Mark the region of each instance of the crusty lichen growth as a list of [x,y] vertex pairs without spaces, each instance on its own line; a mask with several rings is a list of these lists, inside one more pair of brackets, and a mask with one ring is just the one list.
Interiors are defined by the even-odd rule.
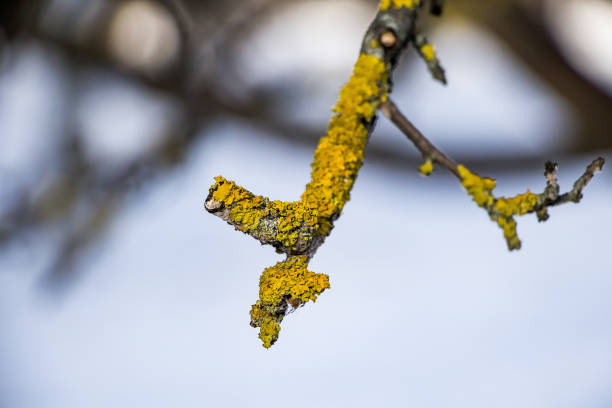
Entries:
[[378,57],[362,53],[357,60],[351,77],[342,89],[326,134],[320,141],[315,153],[312,165],[311,179],[299,201],[291,202],[272,201],[265,197],[255,195],[233,182],[219,176],[211,188],[205,204],[208,210],[216,213],[239,230],[255,237],[263,243],[271,244],[289,256],[287,260],[265,270],[260,278],[260,298],[251,310],[251,325],[261,328],[259,336],[265,347],[270,347],[278,337],[281,322],[287,307],[287,303],[302,305],[315,297],[330,285],[327,275],[313,273],[306,269],[309,258],[325,236],[329,234],[337,217],[350,197],[350,192],[362,163],[370,128],[380,104],[385,100],[389,91],[389,65]]
[[423,164],[419,167],[419,171],[422,175],[429,176],[434,170],[434,164],[432,160],[433,159],[427,158]]
[[383,11],[392,8],[398,8],[405,7],[409,9],[413,9],[420,4],[420,0],[382,0],[380,4],[380,10]]
[[318,274],[307,270],[308,256],[291,256],[286,260],[264,270],[260,278],[260,284],[259,299],[256,304],[251,307],[251,326],[260,327],[259,338],[262,340],[264,347],[268,348],[277,340],[280,329],[280,324],[288,307],[288,303],[294,306],[300,306],[311,300],[315,302],[318,295],[330,287],[328,275]]
[[[349,81],[342,89],[326,134],[321,140],[314,154],[310,181],[299,201],[291,202],[272,201],[265,197],[255,195],[223,177],[217,177],[205,202],[206,210],[217,215],[238,229],[253,236],[263,244],[272,244],[278,252],[287,254],[287,259],[264,271],[260,279],[260,298],[251,308],[251,325],[260,328],[259,337],[267,349],[278,339],[281,323],[290,306],[296,308],[312,300],[329,287],[328,275],[314,273],[307,270],[308,261],[332,229],[333,223],[350,197],[350,192],[362,163],[366,143],[373,126],[376,112],[382,104],[389,104],[390,76],[400,53],[407,44],[412,43],[425,61],[434,78],[446,83],[445,75],[432,46],[415,28],[420,0],[382,0],[377,16],[364,37],[360,55]],[[513,198],[494,197],[495,181],[472,173],[438,152],[436,157],[423,153],[426,162],[419,169],[424,175],[432,172],[434,159],[452,170],[478,205],[487,210],[491,218],[502,228],[510,249],[518,249],[520,245],[513,216],[535,211],[541,221],[547,218],[547,207],[570,201],[578,202],[582,196],[581,191],[603,164],[603,157],[594,161],[568,194],[559,195],[556,183],[556,166],[548,166],[546,173],[548,184],[544,194],[536,195],[528,191]],[[434,148],[429,142],[426,149]]]
[[251,233],[265,240],[292,251],[298,251],[298,240],[301,247],[306,247],[313,236],[324,230],[326,234],[328,229],[326,222],[319,222],[317,209],[309,208],[302,201],[292,202],[271,201],[265,197],[255,195],[232,182],[220,176],[215,178],[216,183],[210,188],[210,198],[221,204],[228,212],[228,221],[239,230],[246,233]]
[[375,56],[361,54],[356,64],[351,78],[341,91],[338,102],[333,109],[334,115],[330,122],[326,136],[322,138],[315,152],[312,167],[311,180],[301,198],[308,207],[317,209],[320,217],[330,218],[341,211],[344,205],[350,198],[349,194],[363,160],[363,155],[369,132],[367,125],[372,122],[381,101],[386,98],[388,90],[388,76],[386,64]]
[[260,277],[260,300],[263,305],[268,305],[276,307],[282,303],[286,297],[299,300],[302,303],[306,303],[311,300],[316,301],[317,296],[324,290],[330,287],[328,275],[322,274],[318,274],[307,270],[308,256],[291,256],[287,260],[277,263],[275,266],[267,268]]
[[364,151],[369,132],[368,124],[372,122],[379,105],[386,97],[388,90],[388,68],[384,62],[374,56],[361,54],[354,68],[353,74],[348,82],[342,89],[337,103],[333,110],[334,114],[329,125],[327,135],[322,138],[314,154],[311,178],[300,201],[292,202],[271,201],[264,197],[255,195],[231,181],[219,176],[215,178],[216,183],[210,188],[209,200],[213,200],[228,211],[227,221],[243,232],[259,236],[263,235],[269,241],[283,252],[294,253],[304,252],[309,246],[310,241],[317,236],[327,236],[331,230],[333,218],[337,217],[350,197],[350,192],[362,163]]
[[233,181],[229,181],[220,176],[215,177],[215,184],[211,187],[210,192],[212,199],[223,204],[225,207],[230,209],[229,218],[240,229],[244,232],[247,232],[256,229],[259,224],[259,220],[269,211],[267,208],[267,199],[260,196],[256,196],[245,189],[237,185]]
[[428,43],[422,45],[419,50],[424,59],[428,62],[432,61],[436,59],[435,49],[433,45]]
[[472,197],[479,207],[486,208],[492,205],[495,198],[492,194],[492,190],[495,188],[496,184],[495,180],[485,177],[483,178],[476,174],[470,172],[468,169],[459,164],[458,168],[461,178],[461,183],[463,186]]
[[415,42],[414,44],[420,56],[425,62],[433,78],[445,84],[446,84],[446,77],[445,72],[436,53],[435,48],[431,43],[429,43],[425,35],[418,33],[415,37]]
[[312,299],[329,286],[328,276],[309,272],[306,268],[308,261],[330,232],[335,221],[350,198],[350,193],[363,160],[365,146],[374,124],[377,109],[385,102],[390,91],[390,76],[401,52],[413,40],[420,0],[382,0],[377,15],[364,36],[360,54],[349,81],[342,89],[326,134],[321,140],[314,154],[310,181],[299,201],[291,202],[272,201],[265,197],[256,195],[222,177],[217,177],[205,202],[206,210],[220,217],[238,229],[258,239],[261,243],[273,245],[279,253],[286,253],[288,259],[263,272],[260,282],[260,298],[251,309],[251,325],[260,328],[260,337],[266,347],[271,346],[278,336],[280,325],[289,305],[297,307]]
[[529,191],[511,198],[499,197],[495,197],[492,192],[496,184],[495,180],[489,178],[483,177],[471,172],[463,166],[459,165],[458,170],[462,180],[461,183],[468,193],[479,206],[487,211],[492,220],[496,222],[503,231],[509,250],[519,249],[521,244],[516,231],[516,222],[513,217],[517,215],[521,216],[527,213],[536,211],[539,196]]

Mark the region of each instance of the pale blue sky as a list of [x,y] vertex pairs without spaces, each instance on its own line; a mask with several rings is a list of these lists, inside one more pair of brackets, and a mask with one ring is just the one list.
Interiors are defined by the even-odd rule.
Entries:
[[[203,211],[203,202],[214,176],[222,174],[256,193],[283,200],[296,200],[308,180],[312,151],[271,138],[242,123],[229,120],[207,125],[207,137],[191,151],[186,165],[131,195],[104,240],[86,254],[81,264],[82,277],[62,302],[45,295],[36,285],[56,244],[58,226],[27,236],[0,252],[0,406],[13,408],[148,407],[334,407],[409,406],[418,407],[605,408],[612,405],[612,260],[610,253],[612,174],[607,167],[586,189],[583,203],[552,209],[550,221],[539,224],[533,215],[519,219],[522,251],[509,254],[499,229],[471,201],[452,176],[441,170],[428,178],[365,161],[349,201],[333,232],[311,262],[309,269],[330,275],[331,289],[284,320],[278,344],[265,351],[249,321],[249,307],[257,298],[259,273],[282,257]],[[571,125],[563,107],[487,39],[479,38],[474,28],[457,26],[457,32],[438,33],[439,47],[452,80],[446,89],[428,81],[425,70],[397,85],[397,103],[406,104],[423,130],[442,136],[436,143],[460,151],[464,141],[451,139],[455,129],[469,134],[468,123],[485,130],[466,143],[471,148],[507,148],[509,154],[536,152],[558,142],[556,132]],[[0,134],[5,144],[0,161],[11,177],[38,177],[24,171],[23,162],[45,158],[45,148],[27,150],[23,146],[46,146],[45,138],[59,135],[50,101],[60,97],[66,78],[62,63],[32,45],[13,68],[0,76]],[[139,153],[134,139],[145,134],[152,140],[160,112],[173,113],[171,101],[94,72],[79,99],[80,122],[91,136],[92,153],[120,158]],[[300,100],[288,112],[311,110],[300,120],[321,118],[322,127],[343,77],[329,73],[330,88],[309,88],[311,103]],[[517,175],[496,175],[500,193],[510,194],[543,188],[542,169]],[[459,50],[450,49],[455,35],[471,37],[474,46],[490,47],[491,60],[471,67],[467,40]],[[559,175],[562,188],[568,189],[593,156],[561,161]],[[411,146],[381,119],[372,141],[403,150]],[[117,127],[123,136],[96,141]],[[526,120],[508,123],[504,114]],[[501,107],[496,95],[506,95]],[[418,104],[407,95],[418,95]]]

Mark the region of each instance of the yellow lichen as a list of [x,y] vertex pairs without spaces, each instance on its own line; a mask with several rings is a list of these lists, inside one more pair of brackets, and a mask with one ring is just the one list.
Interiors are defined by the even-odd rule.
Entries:
[[434,60],[436,58],[434,45],[428,44],[424,44],[424,45],[420,47],[420,51],[427,62]]
[[289,296],[294,299],[299,299],[304,304],[310,300],[315,301],[318,294],[330,286],[328,276],[324,274],[317,274],[306,269],[308,258],[307,256],[291,256],[287,260],[277,263],[275,266],[265,269],[260,278],[260,299],[264,305],[278,305],[283,301],[284,297]]
[[530,212],[534,211],[538,201],[538,195],[532,193],[528,190],[524,193],[510,198],[500,197],[496,197],[491,193],[495,187],[495,181],[488,178],[483,178],[471,172],[463,166],[459,165],[458,170],[462,179],[461,183],[479,206],[487,210],[490,216],[498,225],[503,231],[509,249],[519,249],[521,245],[516,230],[516,222],[512,216],[520,216]]
[[502,228],[507,244],[509,249],[519,249],[521,245],[520,241],[517,234],[516,227],[516,221],[511,217],[506,217],[500,216],[497,220],[498,225]]
[[511,198],[506,198],[502,197],[498,198],[493,207],[493,210],[506,217],[509,217],[515,215],[523,215],[531,211],[533,211],[537,203],[538,195],[534,194],[527,190],[527,192]]
[[[271,209],[274,215],[279,220],[277,226],[278,232],[275,239],[280,242],[287,248],[294,248],[299,237],[299,234],[303,227],[311,227],[316,233],[319,222],[318,212],[316,208],[309,208],[302,201],[294,202],[285,202],[275,201],[271,203]],[[302,239],[308,239],[307,235],[302,234]]]
[[[320,141],[315,153],[312,165],[311,179],[298,202],[271,201],[264,197],[254,195],[231,181],[218,176],[210,191],[212,198],[225,206],[230,221],[239,229],[245,232],[266,230],[266,234],[272,229],[273,239],[285,249],[304,251],[304,245],[315,237],[328,235],[332,227],[332,221],[340,212],[350,197],[350,192],[362,162],[371,123],[381,102],[386,100],[389,89],[389,66],[376,56],[361,54],[347,83],[342,89],[326,134]],[[251,325],[261,328],[259,336],[267,349],[276,341],[288,302],[300,304],[315,300],[322,291],[329,287],[328,275],[314,273],[307,270],[308,255],[294,255],[264,271],[260,279],[260,298],[251,310]],[[393,1],[397,7],[416,4],[416,2]]]
[[213,199],[221,203],[228,208],[230,208],[229,218],[235,224],[244,232],[254,230],[258,227],[259,221],[263,216],[267,215],[269,211],[266,207],[267,200],[260,196],[256,196],[245,189],[237,185],[233,181],[229,181],[220,176],[215,178],[216,182],[210,189]]
[[271,347],[277,339],[280,331],[280,323],[285,315],[278,313],[267,311],[262,305],[261,301],[257,301],[252,307],[250,312],[251,318],[251,327],[260,327],[259,337],[262,341],[265,348]]
[[468,169],[461,165],[457,167],[462,180],[461,183],[468,193],[472,196],[474,201],[478,204],[478,206],[486,208],[493,204],[495,198],[491,193],[495,186],[495,180],[488,178],[482,178],[478,175],[470,172]]
[[388,68],[382,60],[374,56],[362,54],[357,61],[351,78],[341,91],[338,102],[333,109],[335,113],[330,122],[326,136],[322,138],[314,154],[314,160],[312,164],[312,179],[302,196],[302,201],[308,208],[317,208],[319,217],[329,218],[333,215],[339,213],[350,197],[349,193],[362,163],[364,149],[367,141],[368,131],[366,124],[372,121],[381,102],[388,91]]
[[311,300],[316,301],[317,296],[330,286],[328,276],[324,274],[317,274],[306,269],[308,256],[291,256],[286,260],[264,270],[260,278],[260,284],[259,301],[251,308],[251,324],[256,327],[260,327],[260,338],[266,348],[270,347],[277,339],[280,328],[279,324],[284,316],[284,311],[287,306],[287,301],[291,300],[300,304],[306,303]]
[[275,322],[270,320],[262,324],[260,328],[260,332],[258,337],[262,340],[264,347],[267,348],[271,347],[278,337],[280,330],[280,325]]
[[328,224],[319,220],[317,209],[308,207],[303,201],[293,202],[270,201],[263,197],[254,195],[245,189],[221,177],[215,177],[216,183],[211,188],[211,197],[229,209],[229,219],[240,231],[249,232],[258,229],[260,220],[264,217],[271,217],[277,220],[277,233],[273,238],[287,248],[294,248],[298,240],[300,231],[302,234],[302,240],[307,241],[312,238],[309,234],[303,234],[304,229],[311,229],[315,234],[324,231]]
[[431,159],[427,159],[419,168],[419,172],[424,175],[428,176],[433,172],[434,168],[433,162]]
[[233,181],[229,181],[220,176],[214,178],[216,182],[211,188],[212,198],[223,203],[227,206],[231,206],[235,202],[249,198],[249,197],[253,195],[243,188],[236,185]]
[[409,9],[413,9],[419,5],[420,1],[418,0],[382,0],[380,4],[380,10],[384,11],[390,8],[398,8],[405,7]]

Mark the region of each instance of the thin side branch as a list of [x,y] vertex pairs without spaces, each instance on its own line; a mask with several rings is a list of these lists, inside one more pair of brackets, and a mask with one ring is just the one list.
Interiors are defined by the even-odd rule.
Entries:
[[578,203],[582,197],[582,191],[591,180],[596,172],[601,170],[605,161],[602,157],[596,158],[574,184],[572,190],[560,195],[560,187],[557,182],[557,171],[558,167],[556,163],[547,162],[545,166],[546,187],[542,193],[535,194],[528,191],[510,198],[500,197],[495,197],[492,192],[496,184],[495,180],[474,174],[462,165],[458,165],[444,154],[436,147],[402,114],[392,100],[388,99],[380,105],[383,112],[408,138],[420,152],[426,162],[419,168],[423,174],[427,175],[433,171],[433,162],[437,162],[445,167],[459,179],[478,206],[486,210],[491,220],[495,222],[503,231],[509,251],[520,249],[521,243],[516,231],[517,225],[514,217],[535,212],[539,221],[546,221],[549,217],[548,208],[570,202]]
[[406,136],[415,146],[419,151],[425,161],[429,160],[441,164],[460,180],[462,180],[455,162],[443,153],[426,138],[409,120],[398,108],[391,99],[388,99],[381,104],[381,110],[385,116],[391,120]]
[[570,202],[578,203],[583,198],[582,190],[587,186],[594,176],[596,172],[601,171],[605,162],[605,158],[599,157],[589,164],[583,174],[578,178],[569,192],[559,195],[560,187],[557,182],[557,173],[558,167],[557,163],[547,162],[545,166],[546,187],[543,193],[539,195],[537,204],[534,210],[536,213],[539,221],[546,221],[549,217],[547,208]]

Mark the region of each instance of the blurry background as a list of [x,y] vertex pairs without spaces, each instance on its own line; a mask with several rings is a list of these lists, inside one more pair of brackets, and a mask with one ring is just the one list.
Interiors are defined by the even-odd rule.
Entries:
[[[285,319],[279,342],[267,352],[248,323],[250,305],[257,299],[259,273],[281,257],[202,210],[202,204],[214,177],[221,174],[256,193],[283,200],[297,200],[309,178],[309,163],[318,139],[324,133],[337,93],[350,74],[364,32],[375,13],[377,1],[335,0],[161,0],[14,0],[0,4],[0,407],[226,407],[243,406],[588,407],[612,407],[612,275],[611,242],[612,174],[606,167],[587,188],[582,203],[551,209],[551,220],[539,226],[533,215],[518,220],[523,250],[509,254],[500,231],[471,201],[453,177],[442,169],[427,179],[416,175],[420,159],[408,141],[382,117],[367,149],[365,163],[342,217],[311,263],[310,270],[330,275],[332,289]],[[442,19],[427,18],[423,23],[447,71],[449,86],[435,84],[413,52],[406,52],[395,76],[394,99],[407,116],[444,152],[477,172],[498,179],[498,193],[507,195],[544,188],[543,162],[557,160],[564,192],[597,154],[612,159],[612,2],[604,0],[449,0]]]

